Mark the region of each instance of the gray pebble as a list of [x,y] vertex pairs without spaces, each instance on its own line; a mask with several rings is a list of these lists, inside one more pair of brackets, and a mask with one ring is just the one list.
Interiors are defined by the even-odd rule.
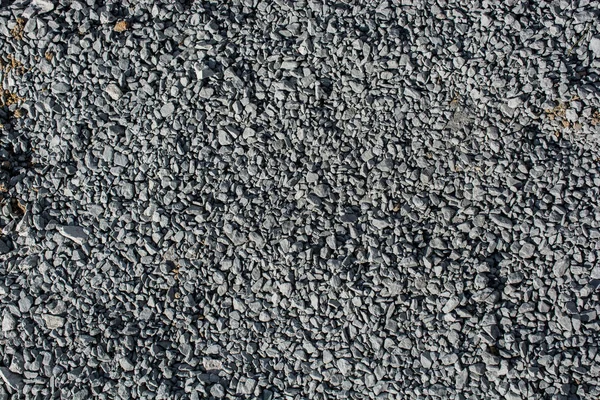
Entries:
[[25,385],[22,378],[16,374],[13,373],[4,367],[0,367],[0,376],[7,386],[12,389],[17,391],[21,391]]
[[521,246],[521,247],[519,251],[519,256],[527,259],[532,257],[535,253],[536,249],[535,245],[534,245],[530,243],[526,243]]
[[5,332],[11,331],[15,329],[17,324],[17,322],[13,315],[12,316],[9,312],[5,312],[2,321],[2,331]]
[[165,118],[173,114],[175,110],[175,106],[174,103],[171,102],[164,104],[160,109],[161,116]]
[[112,84],[107,85],[107,86],[105,90],[108,95],[114,100],[119,100],[123,95],[123,94],[120,88],[115,84],[110,83]]
[[216,384],[211,387],[210,392],[211,395],[217,398],[223,398],[225,395],[225,391],[224,387],[220,384]]
[[86,244],[88,238],[88,234],[84,230],[84,229],[78,226],[60,226],[56,228],[60,234],[69,239],[80,245]]
[[52,330],[61,328],[63,327],[65,323],[65,319],[63,317],[47,314],[43,314],[42,317],[45,322],[47,328]]

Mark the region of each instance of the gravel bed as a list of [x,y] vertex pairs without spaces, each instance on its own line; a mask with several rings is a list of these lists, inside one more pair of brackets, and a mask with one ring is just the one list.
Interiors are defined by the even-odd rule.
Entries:
[[257,0],[205,1],[0,0],[0,399],[599,399],[600,393],[600,1],[591,1]]

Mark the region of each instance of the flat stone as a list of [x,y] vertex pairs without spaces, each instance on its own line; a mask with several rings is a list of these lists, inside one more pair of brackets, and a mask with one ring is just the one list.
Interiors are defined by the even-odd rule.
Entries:
[[44,320],[48,329],[56,329],[61,328],[63,327],[65,323],[65,319],[63,317],[51,315],[49,314],[45,314],[41,316]]
[[521,248],[519,251],[519,256],[520,256],[527,259],[533,257],[534,254],[536,249],[535,245],[534,245],[530,243],[525,243]]
[[486,14],[482,14],[481,19],[481,23],[482,27],[488,27],[491,25],[492,21],[491,17],[490,16]]
[[342,358],[343,359],[338,359],[336,364],[338,368],[342,375],[348,375],[351,370],[352,370],[352,366],[347,360]]
[[130,200],[134,198],[135,194],[135,186],[131,183],[123,183],[121,192],[124,198]]
[[230,135],[224,130],[219,130],[218,135],[218,140],[220,145],[222,146],[226,146],[232,144],[232,139]]
[[194,69],[196,73],[197,79],[206,79],[216,74],[215,73],[212,69],[198,64],[194,66]]
[[553,272],[556,277],[562,277],[568,269],[570,265],[569,259],[565,258],[559,260],[555,263],[553,268]]
[[412,349],[413,345],[412,341],[410,338],[404,337],[398,342],[398,347],[402,348],[403,349],[408,350]]
[[421,354],[420,359],[421,364],[424,368],[429,369],[432,367],[432,360],[430,355],[429,352],[426,352]]
[[54,9],[54,5],[52,1],[46,0],[33,0],[32,2],[32,6],[35,7],[36,11],[40,13],[46,13],[51,11]]
[[59,82],[52,87],[52,92],[56,94],[62,94],[67,93],[71,90],[71,86],[68,84],[63,82]]
[[204,358],[203,361],[203,366],[205,370],[210,371],[219,371],[223,368],[222,361],[217,359],[208,358]]
[[449,313],[453,311],[460,304],[460,300],[457,296],[453,296],[447,301],[442,310],[443,313]]
[[594,57],[599,58],[600,58],[600,37],[594,37],[590,40],[589,45],[589,50],[593,53]]
[[216,384],[211,387],[210,392],[211,395],[217,398],[223,398],[225,395],[225,391],[224,387],[220,384]]
[[76,226],[60,226],[56,228],[60,234],[69,239],[80,245],[82,245],[87,242],[88,235],[83,228]]
[[381,230],[386,228],[389,227],[389,223],[387,221],[379,219],[373,219],[372,223],[374,227]]
[[306,181],[309,183],[313,183],[318,181],[319,177],[319,175],[315,173],[311,172],[308,172],[306,175]]
[[5,312],[2,322],[2,330],[3,332],[7,332],[15,329],[17,322],[13,315],[8,312]]
[[14,390],[19,391],[24,388],[24,382],[20,376],[12,372],[6,367],[0,367],[0,376],[7,386]]
[[502,215],[498,214],[490,214],[490,219],[497,225],[504,228],[508,229],[512,229],[513,225],[512,221],[508,218]]
[[127,357],[123,357],[119,359],[119,363],[122,369],[127,372],[133,371],[135,369],[135,365]]
[[517,97],[509,99],[507,104],[511,109],[515,109],[519,107],[523,102],[520,98]]

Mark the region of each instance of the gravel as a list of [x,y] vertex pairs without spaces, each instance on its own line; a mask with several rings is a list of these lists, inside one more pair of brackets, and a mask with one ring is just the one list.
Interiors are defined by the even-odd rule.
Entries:
[[540,2],[278,1],[67,1],[26,0],[0,3],[0,399],[238,399],[429,399],[597,399],[600,395],[600,202],[600,37],[598,0]]

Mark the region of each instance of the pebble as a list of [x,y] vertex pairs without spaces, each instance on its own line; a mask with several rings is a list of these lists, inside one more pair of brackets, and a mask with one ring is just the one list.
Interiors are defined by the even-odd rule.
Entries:
[[68,84],[63,82],[59,82],[52,86],[52,92],[58,94],[63,94],[67,93],[71,91],[71,86]]
[[114,100],[119,100],[123,95],[123,94],[120,88],[115,84],[110,83],[112,84],[107,85],[107,86],[105,90],[108,95]]
[[57,229],[60,234],[65,237],[80,245],[82,245],[86,243],[88,239],[88,235],[82,227],[76,226],[58,226]]
[[447,302],[445,304],[441,312],[446,313],[446,314],[452,312],[460,303],[460,299],[456,296],[452,296],[454,297],[449,298]]
[[165,104],[160,108],[160,112],[162,116],[162,117],[166,118],[174,113],[175,109],[174,103],[170,102]]
[[596,58],[600,58],[600,37],[592,37],[589,43],[589,49]]
[[220,384],[216,384],[211,387],[210,392],[211,395],[217,398],[221,398],[225,397],[225,391],[224,387]]
[[17,391],[21,391],[25,385],[23,381],[22,377],[18,376],[17,374],[13,373],[4,367],[0,367],[0,376],[7,386],[13,390]]
[[521,247],[519,251],[519,256],[527,259],[533,257],[535,253],[536,248],[533,244],[529,243],[524,243]]
[[45,322],[47,328],[52,330],[61,328],[63,327],[65,323],[65,319],[63,317],[52,315],[47,314],[43,314],[42,317]]
[[504,216],[497,214],[490,214],[490,219],[497,225],[503,228],[508,229],[512,229],[513,225],[512,221],[508,218]]
[[6,312],[5,311],[2,321],[2,331],[5,332],[11,331],[15,329],[17,325],[17,322],[15,318],[10,313]]

